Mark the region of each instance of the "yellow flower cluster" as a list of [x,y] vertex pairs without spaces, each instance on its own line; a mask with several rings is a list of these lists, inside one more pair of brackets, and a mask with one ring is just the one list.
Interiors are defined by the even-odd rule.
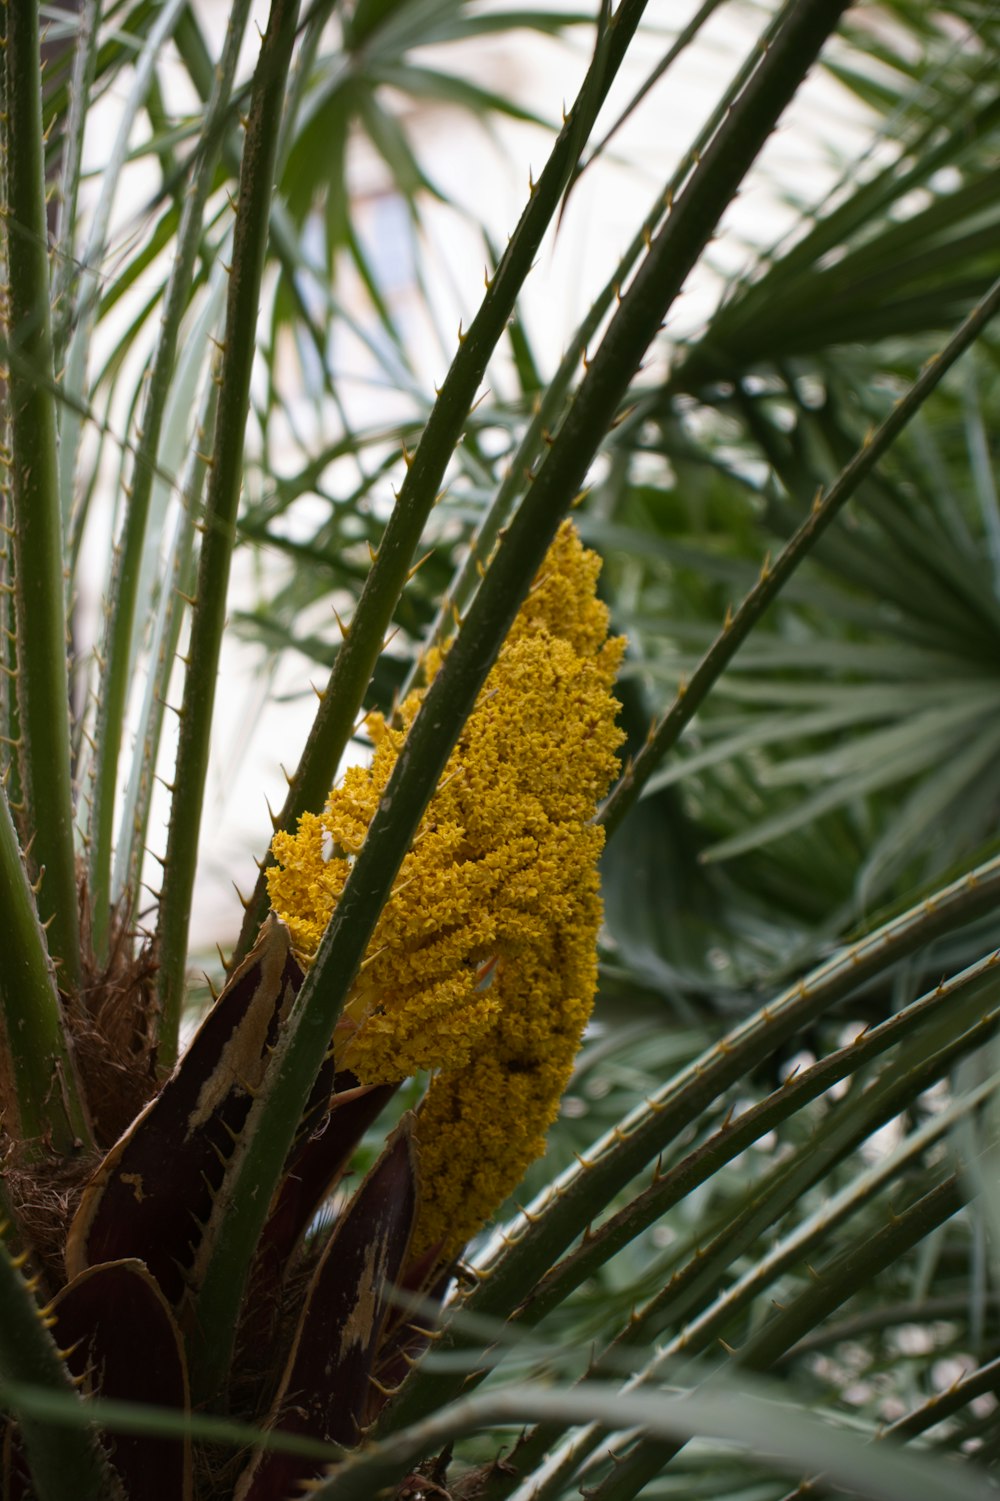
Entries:
[[[336,1062],[366,1082],[395,1082],[419,1070],[436,1071],[418,1119],[422,1188],[416,1252],[440,1245],[444,1255],[456,1249],[488,1218],[540,1152],[570,1071],[592,1003],[596,980],[595,947],[600,914],[596,867],[604,836],[589,821],[617,768],[618,731],[611,689],[624,643],[607,639],[607,611],[594,594],[600,559],[583,548],[572,524],[562,526],[461,735],[380,919],[335,1036]],[[402,704],[399,729],[372,715],[369,725],[375,748],[371,767],[350,769],[320,815],[304,815],[296,834],[276,834],[269,883],[272,907],[290,928],[293,944],[308,957],[315,951],[424,695],[418,690]],[[432,677],[442,658],[433,652],[426,665]]]

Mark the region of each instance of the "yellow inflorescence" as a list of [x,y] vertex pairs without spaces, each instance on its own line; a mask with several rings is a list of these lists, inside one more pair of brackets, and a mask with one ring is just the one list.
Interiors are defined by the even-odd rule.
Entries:
[[[458,1248],[492,1213],[543,1149],[545,1132],[558,1107],[592,1003],[596,980],[596,940],[600,914],[596,867],[604,836],[589,821],[617,768],[618,729],[611,690],[624,643],[607,639],[607,611],[594,595],[599,559],[584,549],[568,522],[561,528],[461,735],[380,919],[335,1037],[336,1062],[366,1082],[392,1082],[423,1069],[436,1072],[418,1118],[423,1202],[415,1252],[440,1244],[444,1255]],[[296,834],[276,834],[269,883],[272,906],[290,928],[293,944],[308,957],[316,950],[424,694],[419,690],[403,703],[398,730],[376,715],[368,721],[375,748],[371,768],[352,768],[321,814],[303,816]],[[442,660],[437,651],[427,659],[431,677]]]

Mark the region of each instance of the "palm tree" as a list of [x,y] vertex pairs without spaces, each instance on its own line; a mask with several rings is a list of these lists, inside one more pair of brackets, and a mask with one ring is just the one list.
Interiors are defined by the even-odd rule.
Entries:
[[[0,1360],[4,1498],[203,1496],[364,1498],[756,1495],[987,1496],[995,1444],[995,1132],[998,527],[989,414],[995,398],[997,17],[980,1],[848,11],[844,0],[794,0],[754,18],[760,33],[553,367],[517,311],[525,278],[586,167],[612,147],[601,112],[645,22],[642,0],[600,7],[584,79],[432,401],[379,276],[350,192],[351,143],[367,134],[415,228],[433,191],[396,103],[432,97],[478,121],[530,113],[418,50],[526,27],[557,34],[581,17],[402,0],[345,10],[273,0],[251,79],[238,71],[250,5],[233,0],[218,57],[183,0],[59,13],[43,87],[37,7],[14,0],[3,11],[5,274],[2,903]],[[226,627],[314,657],[328,674],[219,994],[191,1036],[190,929]],[[779,121],[817,66],[862,102],[873,145],[778,243],[755,250],[702,326],[664,343],[663,325]],[[393,418],[373,422],[351,410],[337,350],[350,335],[392,392]],[[286,559],[254,611],[226,620],[232,559],[247,547]],[[731,8],[708,0],[663,47],[649,89]],[[83,133],[112,94],[121,118],[91,195]],[[78,602],[102,536],[111,536],[94,639]],[[201,107],[178,116],[161,86],[168,47]],[[117,195],[135,155],[156,185],[126,222]],[[149,852],[154,776],[167,783],[168,840]],[[577,1057],[597,978],[597,857],[605,841],[599,1001]],[[334,779],[365,716],[372,760]],[[302,628],[313,605],[333,599],[339,634]]]

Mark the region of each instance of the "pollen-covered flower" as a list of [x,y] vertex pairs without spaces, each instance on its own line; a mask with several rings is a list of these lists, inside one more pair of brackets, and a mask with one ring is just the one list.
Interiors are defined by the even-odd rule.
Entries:
[[596,937],[601,914],[594,863],[581,872],[577,909],[571,922],[553,926],[543,940],[504,960],[498,970],[498,1017],[465,1066],[435,1075],[419,1112],[418,1125],[422,1179],[421,1207],[415,1234],[415,1254],[440,1244],[445,1254],[458,1250],[514,1189],[528,1167],[544,1150],[546,1132],[558,1111],[590,1012],[596,985]]
[[[607,612],[594,593],[600,559],[583,548],[571,523],[562,525],[455,747],[383,911],[334,1038],[337,1064],[368,1083],[397,1081],[420,1069],[436,1072],[418,1122],[423,1189],[417,1251],[441,1243],[453,1250],[481,1225],[542,1149],[592,1004],[596,978],[595,946],[600,916],[596,866],[604,835],[589,822],[616,769],[620,739],[611,690],[624,643],[607,639]],[[320,815],[304,815],[295,834],[276,834],[269,883],[272,905],[307,958],[315,952],[423,697],[421,689],[402,704],[398,729],[375,714],[368,722],[375,749],[371,767],[350,769]],[[433,677],[442,655],[433,651],[426,666]]]

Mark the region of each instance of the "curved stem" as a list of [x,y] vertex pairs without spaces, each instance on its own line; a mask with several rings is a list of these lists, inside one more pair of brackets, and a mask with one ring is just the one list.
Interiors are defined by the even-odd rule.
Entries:
[[[617,1385],[598,1384],[586,1391],[555,1391],[546,1386],[521,1383],[509,1389],[462,1399],[408,1432],[352,1453],[328,1481],[310,1493],[319,1501],[367,1501],[392,1485],[424,1455],[436,1453],[455,1438],[490,1427],[522,1425],[535,1419],[570,1425],[591,1421],[604,1432],[633,1425],[661,1439],[684,1441],[698,1435],[741,1445],[749,1461],[760,1454],[760,1433],[769,1435],[767,1463],[779,1458],[785,1467],[799,1473],[805,1465],[817,1465],[848,1489],[870,1490],[871,1451],[866,1441],[795,1409],[794,1422],[779,1423],[774,1403],[726,1384],[715,1390],[702,1384],[688,1389],[631,1394],[625,1404]],[[936,1465],[927,1456],[885,1455],[882,1494],[890,1494],[889,1472],[895,1479],[894,1495],[920,1495],[923,1501],[989,1501],[994,1494],[989,1477],[945,1463]]]
[[[875,1442],[912,1438],[941,1423],[986,1392],[995,1393],[1000,1376],[1000,1357],[990,1361],[955,1382],[944,1391],[938,1392],[900,1419],[877,1431],[873,1437]],[[780,1501],[809,1501],[821,1492],[822,1476],[810,1476],[785,1495]],[[935,1300],[923,1300],[911,1306],[910,1317],[919,1321],[933,1315]],[[794,1354],[803,1349],[803,1340]]]
[[773,563],[765,562],[760,578],[702,657],[689,680],[682,687],[634,763],[628,767],[596,817],[612,833],[638,799],[648,779],[677,740],[756,623],[831,522],[864,481],[960,355],[966,351],[1000,309],[1000,279],[964,320],[941,352],[927,362],[921,374],[874,432],[869,435],[827,492],[816,496],[808,515]]
[[[947,1175],[915,1203],[874,1234],[866,1236],[816,1274],[814,1283],[787,1309],[768,1321],[758,1336],[747,1343],[734,1358],[744,1368],[762,1372],[770,1368],[792,1347],[800,1328],[811,1327],[857,1292],[858,1287],[868,1282],[959,1211],[966,1199],[955,1174]],[[665,1444],[645,1435],[604,1481],[588,1493],[595,1501],[632,1501],[682,1447],[684,1440]]]

